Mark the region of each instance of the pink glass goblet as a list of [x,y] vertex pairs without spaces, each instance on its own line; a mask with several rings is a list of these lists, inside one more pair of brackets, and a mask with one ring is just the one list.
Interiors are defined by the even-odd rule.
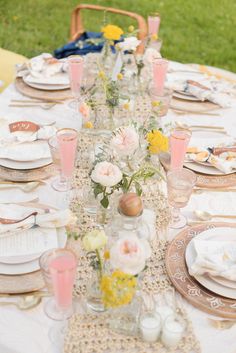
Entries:
[[171,171],[175,170],[179,170],[184,167],[183,166],[185,156],[187,149],[191,136],[191,131],[186,129],[176,128],[171,132],[170,139],[171,159],[171,164],[170,169]]

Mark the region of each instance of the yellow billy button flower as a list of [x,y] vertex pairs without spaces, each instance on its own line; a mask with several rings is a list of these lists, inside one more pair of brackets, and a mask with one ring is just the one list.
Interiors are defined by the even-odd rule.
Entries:
[[152,107],[156,107],[160,106],[161,102],[159,101],[152,101],[151,103]]
[[146,138],[149,143],[149,144],[148,148],[150,152],[154,154],[168,151],[168,138],[164,135],[158,130],[154,130],[148,133]]
[[130,25],[128,28],[128,32],[132,33],[134,30],[135,29],[134,26]]
[[100,71],[99,70],[98,75],[101,79],[104,79],[105,77],[105,72],[104,71]]
[[129,110],[130,106],[129,103],[124,103],[123,107],[125,110]]
[[86,123],[85,121],[84,127],[90,129],[94,127],[92,122],[91,121],[87,121]]
[[104,258],[105,260],[109,260],[110,258],[110,254],[109,250],[105,250],[104,253]]
[[158,35],[156,34],[152,34],[151,39],[153,41],[159,40],[158,39]]
[[117,79],[120,80],[124,79],[123,78],[123,74],[122,73],[118,73],[117,75]]
[[110,40],[119,40],[121,36],[124,32],[123,31],[120,27],[113,25],[108,25],[104,27],[101,30],[103,33],[104,38]]

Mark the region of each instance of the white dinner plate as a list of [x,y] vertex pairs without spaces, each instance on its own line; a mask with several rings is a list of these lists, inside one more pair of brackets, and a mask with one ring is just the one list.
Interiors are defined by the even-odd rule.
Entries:
[[187,168],[191,170],[202,174],[213,175],[228,175],[233,174],[235,173],[235,169],[230,172],[226,173],[224,173],[217,169],[213,166],[209,165],[208,166],[204,164],[195,162],[185,162],[184,165]]
[[[215,277],[206,275],[201,275],[199,276],[193,276],[197,281],[206,288],[213,292],[228,298],[232,299],[236,299],[236,293],[235,288],[230,287],[226,286],[222,283],[219,283],[219,277]],[[202,240],[232,241],[236,241],[235,228],[225,227],[217,227],[203,232],[196,237],[194,239],[198,238]],[[190,268],[196,256],[196,254],[193,243],[193,239],[189,243],[186,248],[185,256],[187,267]],[[234,283],[225,279],[225,280],[233,284]]]
[[[39,262],[39,256],[42,254],[37,254],[37,255],[36,259],[34,256],[35,254],[34,254],[31,261],[28,262],[11,264],[0,263],[0,274],[9,275],[17,275],[29,273],[36,271],[40,269]],[[67,236],[65,227],[62,227],[57,229],[58,244],[58,248],[62,248],[66,246]]]
[[52,163],[52,159],[50,158],[42,158],[44,159],[39,159],[32,161],[16,161],[9,159],[0,159],[0,165],[7,168],[18,170],[29,170],[43,167]]
[[173,96],[180,99],[185,100],[191,101],[202,102],[200,99],[189,94],[185,94],[185,92],[181,91],[174,91],[173,94]]
[[48,78],[46,81],[46,82],[41,81],[42,79],[33,78],[33,80],[28,79],[29,75],[23,77],[23,81],[29,86],[37,89],[44,90],[62,90],[67,89],[71,86],[70,85],[69,83],[59,83],[53,82],[53,77],[52,79],[52,83],[48,82],[47,83]]

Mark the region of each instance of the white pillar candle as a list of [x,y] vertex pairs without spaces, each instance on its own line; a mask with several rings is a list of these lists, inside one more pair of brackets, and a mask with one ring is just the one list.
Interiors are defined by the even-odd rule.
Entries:
[[161,339],[163,344],[167,347],[172,347],[177,345],[183,336],[184,331],[185,327],[185,322],[184,324],[183,320],[177,320],[179,319],[172,315],[166,319],[163,327]]
[[140,319],[140,328],[142,335],[144,341],[149,342],[156,342],[159,337],[161,329],[161,317],[157,314],[148,313],[143,315],[142,315]]

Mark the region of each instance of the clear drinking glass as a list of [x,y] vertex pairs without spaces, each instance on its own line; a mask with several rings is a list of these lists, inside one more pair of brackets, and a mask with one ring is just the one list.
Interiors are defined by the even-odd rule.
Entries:
[[49,293],[53,294],[53,292],[52,281],[50,272],[49,267],[50,260],[55,257],[57,249],[51,249],[47,251],[46,251],[41,255],[39,259],[39,263],[42,275],[46,286],[49,292]]
[[46,255],[47,261],[48,269],[46,273],[50,274],[50,281],[52,285],[54,296],[53,298],[49,299],[44,308],[46,315],[50,318],[54,320],[63,321],[69,318],[74,312],[73,302],[72,297],[73,286],[75,281],[76,276],[77,258],[75,254],[71,250],[65,249],[55,249],[50,253]]
[[162,92],[160,94],[154,87],[150,89],[150,96],[151,100],[152,112],[158,117],[162,117],[166,115],[168,115],[167,114],[170,104],[173,92],[172,90],[164,88]]
[[172,171],[167,174],[167,179],[168,201],[170,206],[172,206],[172,223],[170,224],[170,228],[177,229],[181,228],[185,226],[187,222],[186,218],[180,214],[180,209],[186,206],[188,202],[197,179],[195,173],[191,171],[186,169]]
[[55,170],[55,173],[59,174],[61,170],[60,165],[60,158],[58,146],[57,139],[56,135],[54,135],[48,140],[48,144],[49,146],[52,159]]
[[58,130],[56,135],[57,139],[58,148],[60,161],[60,170],[61,174],[59,178],[55,179],[52,183],[52,186],[55,190],[63,192],[67,191],[71,189],[71,181],[74,169],[77,151],[77,130],[68,128],[64,128],[59,130]]
[[178,170],[182,169],[187,148],[192,134],[190,130],[178,128],[176,128],[171,132],[170,139],[171,159],[171,164],[170,168],[172,172],[174,170]]
[[153,60],[153,81],[155,88],[158,93],[158,94],[162,94],[162,93],[164,89],[164,85],[166,77],[169,61],[165,59],[161,58],[157,58]]
[[76,110],[77,112],[79,109],[79,105],[81,97],[80,93],[80,89],[82,84],[83,74],[84,64],[84,60],[81,56],[73,55],[75,56],[70,56],[68,59],[68,70],[70,82],[70,86],[72,94],[75,100],[71,102],[70,107]]

